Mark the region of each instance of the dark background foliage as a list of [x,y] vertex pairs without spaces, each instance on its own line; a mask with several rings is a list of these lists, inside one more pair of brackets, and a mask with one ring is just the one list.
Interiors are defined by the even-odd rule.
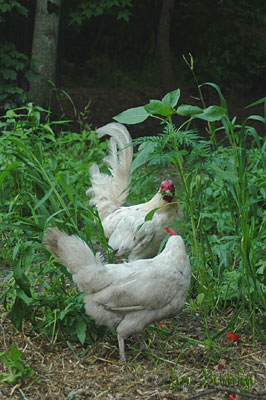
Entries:
[[[192,54],[195,60],[197,72],[201,81],[208,80],[214,81],[225,86],[239,84],[246,86],[255,86],[265,81],[266,52],[265,47],[266,34],[264,2],[258,1],[252,4],[247,1],[242,1],[235,4],[229,1],[212,1],[208,0],[200,1],[178,1],[175,6],[171,28],[171,40],[172,60],[177,82],[190,80],[190,75],[183,60],[182,55]],[[105,83],[119,85],[119,76],[132,76],[132,83],[145,85],[159,82],[156,38],[161,9],[161,1],[147,1],[135,3],[129,21],[117,20],[117,15],[107,13],[84,22],[78,30],[76,24],[69,25],[69,16],[66,12],[63,19],[64,30],[61,40],[62,58],[61,71],[63,76],[71,78],[71,72],[77,68],[80,73],[79,78],[91,85],[100,84],[104,75]]]
[[[157,0],[147,0],[140,2],[121,1],[117,2],[110,1],[104,2],[85,1],[81,2],[66,0],[61,3],[61,14],[58,47],[57,70],[57,86],[66,87],[72,86],[134,88],[141,86],[160,86],[160,77],[158,66],[158,48],[157,44],[158,26],[163,1]],[[197,75],[199,81],[213,81],[219,84],[223,90],[230,87],[242,87],[256,91],[260,90],[266,82],[265,68],[266,64],[266,15],[265,2],[261,0],[251,2],[243,0],[236,3],[226,0],[192,0],[188,2],[180,0],[175,2],[175,6],[172,14],[170,43],[171,49],[171,59],[177,87],[183,84],[191,86],[191,75],[183,59],[183,55],[192,54]],[[20,69],[6,58],[2,56],[1,69],[7,68],[13,70],[12,81],[20,88],[28,90],[28,80],[33,79],[34,66],[29,67],[31,54],[35,9],[35,1],[22,0],[19,6],[13,1],[0,4],[1,21],[0,34],[9,47],[9,53],[15,49],[29,58],[24,58]],[[3,78],[0,83],[2,87],[12,78],[2,74]],[[52,13],[56,8],[51,1],[48,5]],[[5,56],[8,51],[1,49]]]

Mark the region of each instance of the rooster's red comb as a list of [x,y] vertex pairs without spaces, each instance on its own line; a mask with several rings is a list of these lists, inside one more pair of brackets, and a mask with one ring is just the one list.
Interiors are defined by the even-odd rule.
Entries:
[[171,229],[167,226],[165,226],[165,228],[166,232],[170,234],[171,235],[177,235],[177,233],[173,230]]

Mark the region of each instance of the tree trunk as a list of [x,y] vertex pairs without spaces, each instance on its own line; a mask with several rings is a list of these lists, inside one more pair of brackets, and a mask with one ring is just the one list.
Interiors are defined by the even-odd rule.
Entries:
[[37,73],[39,74],[39,79],[30,82],[30,90],[35,104],[45,107],[49,106],[50,96],[52,86],[49,81],[55,83],[56,77],[56,68],[57,48],[59,25],[61,0],[36,0],[36,6],[34,28],[32,48],[32,60],[36,66]]
[[157,38],[158,54],[159,67],[161,86],[163,91],[167,92],[177,88],[176,87],[177,83],[173,72],[171,58],[170,38],[171,22],[171,18],[175,4],[175,0],[162,0],[162,6],[159,24],[158,27],[158,34]]

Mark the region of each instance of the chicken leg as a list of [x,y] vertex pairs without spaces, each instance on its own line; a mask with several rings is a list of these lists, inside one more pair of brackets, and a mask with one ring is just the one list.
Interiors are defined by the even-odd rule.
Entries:
[[124,337],[123,339],[121,336],[117,335],[118,342],[119,348],[120,361],[122,362],[126,362],[125,349]]

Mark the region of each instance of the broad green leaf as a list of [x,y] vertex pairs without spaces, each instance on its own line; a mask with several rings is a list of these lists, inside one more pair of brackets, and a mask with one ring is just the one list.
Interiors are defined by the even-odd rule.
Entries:
[[118,122],[126,124],[135,124],[140,123],[146,120],[149,116],[148,112],[145,110],[144,106],[138,106],[140,107],[131,108],[119,114],[112,118]]
[[28,377],[32,377],[33,373],[32,369],[26,366],[24,361],[20,359],[24,353],[14,345],[10,346],[10,350],[2,353],[0,353],[0,359],[6,366],[8,370],[8,374],[0,375],[0,382],[14,383],[23,378]]
[[84,320],[83,318],[79,318],[76,329],[77,336],[81,343],[82,344],[84,344],[86,337],[86,333],[87,325]]
[[140,151],[135,159],[132,163],[130,169],[131,174],[133,172],[139,167],[144,164],[149,160],[149,155],[153,152],[157,145],[155,144],[157,143],[150,142],[144,145],[146,146]]
[[161,101],[159,100],[150,100],[150,102],[146,105],[144,107],[145,111],[149,113],[150,114],[156,114],[164,116],[172,115],[174,111],[173,107],[166,105]]
[[162,98],[162,102],[165,106],[173,108],[176,106],[180,97],[180,89],[177,89],[168,93]]
[[14,361],[20,360],[23,353],[21,350],[17,349],[18,348],[14,345],[12,345],[9,352],[12,359]]
[[14,269],[13,275],[15,280],[18,285],[27,295],[27,296],[31,297],[31,293],[30,289],[31,287],[30,282],[28,278],[22,269],[20,265],[16,265]]
[[210,122],[219,121],[226,115],[226,111],[223,107],[219,106],[211,106],[207,108],[200,114],[194,115],[194,117]]
[[26,245],[28,245],[26,249],[23,253],[23,265],[24,269],[29,268],[31,267],[34,261],[34,250],[33,243],[32,241],[28,241],[27,243],[26,241]]
[[159,208],[158,207],[153,209],[148,213],[147,213],[145,217],[145,221],[148,221],[152,219],[154,214]]
[[13,304],[10,314],[11,314],[11,319],[14,326],[20,331],[21,331],[22,327],[22,322],[24,318],[24,317],[28,312],[29,308],[26,304],[21,298],[17,296],[14,303]]
[[203,111],[200,107],[196,106],[189,105],[183,104],[179,106],[176,111],[177,114],[183,116],[191,116],[202,113]]

